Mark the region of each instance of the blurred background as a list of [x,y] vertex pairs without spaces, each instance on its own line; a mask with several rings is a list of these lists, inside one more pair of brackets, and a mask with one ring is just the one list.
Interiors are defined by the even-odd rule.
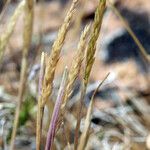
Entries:
[[[94,110],[92,116],[92,134],[88,143],[88,149],[94,150],[107,149],[119,150],[126,146],[125,149],[142,150],[150,149],[150,139],[149,135],[150,123],[150,78],[149,74],[150,68],[149,62],[145,59],[138,44],[140,42],[145,51],[148,59],[150,52],[150,0],[109,0],[107,3],[107,8],[105,12],[100,35],[97,44],[96,59],[92,71],[85,101],[85,108],[87,108],[91,97],[98,84],[105,76],[110,71],[110,76],[102,88],[97,94],[94,100]],[[32,41],[29,51],[28,60],[28,77],[27,86],[24,103],[22,107],[20,118],[19,128],[16,141],[16,150],[30,149],[35,150],[35,125],[38,81],[40,58],[41,52],[43,51],[49,54],[53,43],[57,36],[58,30],[62,23],[68,9],[72,1],[70,0],[36,0],[34,8],[34,19]],[[12,123],[18,91],[21,66],[23,39],[22,41],[23,25],[23,12],[18,19],[13,33],[6,47],[0,66],[0,149],[7,145],[10,139],[10,135],[12,128]],[[96,8],[98,4],[98,0],[79,0],[67,37],[64,44],[60,59],[58,63],[54,85],[54,98],[57,94],[61,77],[65,66],[70,66],[73,57],[76,51],[80,35],[85,25],[93,21]],[[10,18],[18,5],[20,0],[0,0],[0,36],[5,30]],[[76,110],[76,101],[79,94],[80,82],[80,74],[78,79],[77,79],[71,99],[68,104],[69,111],[71,112],[68,121],[72,117],[73,123],[76,117],[74,114]],[[72,125],[70,125],[71,132],[69,135],[71,138],[74,131]],[[69,142],[72,143],[72,137]],[[135,36],[138,42],[134,37]]]

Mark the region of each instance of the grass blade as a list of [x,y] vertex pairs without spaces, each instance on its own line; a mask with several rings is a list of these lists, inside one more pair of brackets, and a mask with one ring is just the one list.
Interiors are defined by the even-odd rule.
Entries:
[[146,51],[146,50],[143,46],[142,44],[137,37],[129,25],[124,18],[120,13],[118,9],[113,5],[115,4],[113,4],[109,1],[108,1],[111,8],[119,18],[122,22],[125,28],[132,38],[138,47],[140,51],[142,56],[146,62],[150,63],[150,57]]
[[94,92],[91,99],[88,109],[85,121],[85,126],[82,134],[80,140],[78,148],[78,150],[84,150],[86,146],[88,139],[88,133],[90,126],[91,123],[90,118],[92,112],[93,106],[93,101],[96,94],[99,89],[104,82],[107,78],[109,76],[109,72],[106,76],[98,86],[96,90]]

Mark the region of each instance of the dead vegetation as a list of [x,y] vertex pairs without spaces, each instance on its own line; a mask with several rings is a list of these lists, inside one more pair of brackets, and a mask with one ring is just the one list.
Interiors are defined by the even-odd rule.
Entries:
[[[68,4],[69,9],[64,18],[64,22],[61,24],[57,34],[52,29],[44,30],[43,26],[44,22],[44,9],[46,2],[37,3],[32,0],[22,0],[17,6],[14,12],[6,24],[5,29],[0,36],[0,94],[0,149],[11,150],[25,149],[48,150],[62,149],[69,150],[88,150],[92,149],[97,150],[101,149],[108,150],[112,149],[115,150],[120,149],[131,150],[150,149],[149,130],[150,124],[149,113],[150,115],[149,100],[150,96],[149,75],[149,66],[150,60],[149,51],[145,49],[143,45],[119,11],[115,2],[105,0],[93,1],[95,8],[93,11],[93,21],[89,13],[84,12],[89,1],[75,0]],[[147,71],[143,73],[139,71],[132,59],[122,63],[114,63],[107,65],[98,57],[99,53],[99,45],[102,50],[101,44],[107,31],[104,30],[103,21],[106,26],[106,15],[110,10],[110,7],[113,14],[117,16],[135,43],[142,58],[148,67]],[[22,46],[19,55],[15,56],[18,51],[16,47],[12,45],[13,37],[15,33],[17,22],[20,14],[24,14],[23,25],[20,35],[22,35]],[[36,8],[41,5],[40,14],[41,18],[37,21],[43,21],[43,25],[41,22],[36,26],[40,27],[39,32],[35,31],[36,21]],[[7,1],[4,6],[0,20],[4,18],[7,6],[12,4]],[[58,2],[50,2],[51,6],[60,5]],[[47,22],[52,20],[47,16]],[[50,13],[54,16],[59,17],[54,13]],[[84,7],[81,12],[80,5]],[[57,6],[61,10],[63,6]],[[60,20],[63,20],[61,15]],[[100,84],[98,80],[101,80]]]

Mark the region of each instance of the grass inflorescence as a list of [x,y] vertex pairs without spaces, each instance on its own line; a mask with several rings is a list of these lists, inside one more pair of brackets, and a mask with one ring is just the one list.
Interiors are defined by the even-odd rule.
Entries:
[[[70,67],[65,67],[61,77],[62,79],[59,85],[58,91],[53,88],[56,77],[55,75],[58,63],[61,56],[62,49],[65,43],[66,37],[70,28],[73,23],[77,26],[77,31],[81,23],[84,12],[85,6],[86,1],[82,1],[84,8],[79,14],[80,14],[77,22],[73,22],[75,11],[79,0],[73,0],[70,7],[60,28],[58,31],[58,34],[50,49],[48,55],[46,52],[42,52],[41,57],[37,95],[36,118],[36,150],[41,150],[43,146],[46,150],[61,149],[65,149],[65,148],[77,150],[85,150],[90,136],[91,120],[91,116],[93,111],[94,103],[94,99],[96,94],[101,86],[107,78],[109,74],[102,80],[94,92],[90,100],[88,107],[85,106],[85,101],[88,85],[90,81],[90,76],[94,64],[97,47],[97,43],[101,30],[104,15],[106,8],[106,0],[99,0],[97,8],[96,8],[93,22],[89,24],[84,26],[83,30],[81,33],[80,38],[74,49],[75,53],[72,60],[69,59]],[[32,43],[34,14],[34,0],[22,0],[19,4],[7,25],[6,30],[3,34],[0,35],[0,62],[1,62],[7,45],[10,38],[13,32],[18,19],[20,14],[24,12],[24,22],[22,54],[22,58],[20,76],[20,83],[18,91],[18,95],[13,127],[10,144],[10,150],[15,150],[15,142],[19,121],[19,117],[22,103],[24,99],[27,87],[28,68],[29,68],[28,59],[29,51]],[[138,46],[144,59],[149,63],[149,57],[146,52],[146,51],[138,39],[125,21],[114,6],[110,3],[109,3],[111,7],[123,22],[125,27]],[[80,82],[79,94],[77,98],[72,97],[74,90],[74,86],[77,80],[81,81]],[[75,104],[75,108],[68,106],[68,103],[72,98],[76,99],[77,104]],[[47,117],[48,129],[44,129],[44,120],[45,116]],[[128,128],[127,126],[123,126],[124,122],[119,117],[118,121],[124,128]],[[84,125],[81,131],[81,120],[85,117]],[[44,112],[48,108],[48,115]],[[73,128],[73,136],[72,133],[71,128]],[[56,96],[52,96],[54,92]],[[72,111],[74,113],[69,113]],[[149,118],[146,116],[147,120]]]

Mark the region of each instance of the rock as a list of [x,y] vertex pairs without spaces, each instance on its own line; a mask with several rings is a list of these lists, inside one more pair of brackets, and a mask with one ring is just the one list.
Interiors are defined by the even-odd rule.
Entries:
[[[106,37],[104,40],[103,45],[103,52],[102,54],[104,62],[109,64],[113,62],[124,61],[125,61],[129,59],[134,59],[142,71],[148,71],[149,69],[148,65],[145,62],[138,47],[128,32],[122,27],[118,30],[117,28],[107,36]],[[141,13],[133,11],[127,8],[118,8],[123,17],[126,19],[129,25],[143,46],[146,50],[149,55],[150,53],[150,45],[149,41],[150,37],[150,31],[149,27],[150,25],[149,18],[148,14],[144,13]]]

